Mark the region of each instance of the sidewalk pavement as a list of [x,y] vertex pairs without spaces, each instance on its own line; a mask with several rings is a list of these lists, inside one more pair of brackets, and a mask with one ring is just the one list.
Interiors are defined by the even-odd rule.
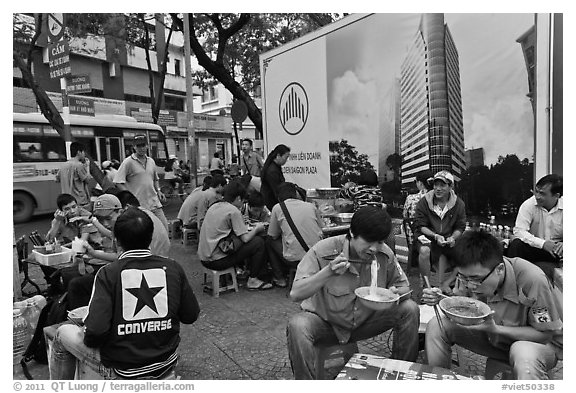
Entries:
[[[192,245],[184,246],[179,239],[173,239],[170,256],[182,265],[186,273],[201,307],[201,313],[197,321],[191,325],[181,325],[180,359],[176,372],[182,380],[280,380],[293,379],[287,350],[285,329],[289,317],[299,311],[299,304],[293,302],[287,297],[288,292],[286,288],[275,288],[264,291],[249,291],[243,286],[238,293],[232,291],[221,294],[219,298],[215,298],[202,290],[203,273],[201,264],[196,254],[196,242]],[[462,349],[458,360],[454,350],[454,360],[460,363],[452,369],[465,376],[483,375],[486,358]],[[390,331],[374,338],[359,342],[359,352],[389,357],[391,350],[391,342]],[[35,379],[49,379],[48,367],[31,361],[29,368]],[[334,378],[343,365],[341,360],[328,362],[326,378]],[[20,366],[14,366],[13,379],[25,379]],[[31,272],[32,277],[39,283],[43,282],[40,270]],[[556,369],[555,379],[562,379],[562,366]],[[418,362],[424,362],[422,350]]]

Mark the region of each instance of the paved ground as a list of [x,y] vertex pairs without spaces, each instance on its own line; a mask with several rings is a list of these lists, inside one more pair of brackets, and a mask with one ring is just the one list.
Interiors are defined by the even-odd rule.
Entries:
[[[197,322],[192,325],[183,325],[181,329],[180,360],[177,371],[181,379],[190,380],[270,380],[293,379],[287,352],[285,331],[287,319],[299,310],[299,305],[290,301],[286,289],[275,288],[267,291],[249,291],[242,287],[238,293],[232,292],[221,294],[220,298],[214,298],[202,290],[202,267],[196,255],[196,244],[185,246],[177,239],[172,241],[171,256],[183,266],[200,304],[201,314]],[[454,354],[454,361],[458,360],[460,365],[454,367],[460,375],[471,376],[483,374],[485,358],[461,349],[459,359]],[[359,343],[359,352],[386,356],[390,356],[391,338],[388,332],[377,337]],[[35,379],[48,379],[47,366],[31,362],[30,369]],[[334,378],[342,366],[343,362],[333,361],[328,364],[327,378]],[[14,366],[13,379],[25,379],[19,366]],[[41,271],[32,269],[31,275],[41,282]],[[556,369],[555,379],[562,379],[562,366]],[[424,362],[422,351],[418,361]],[[399,247],[401,251],[402,240],[399,236]]]

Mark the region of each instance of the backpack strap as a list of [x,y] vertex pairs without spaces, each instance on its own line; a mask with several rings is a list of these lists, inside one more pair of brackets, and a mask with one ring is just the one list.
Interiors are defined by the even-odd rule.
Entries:
[[289,213],[286,205],[284,201],[280,202],[279,203],[279,204],[285,216],[287,221],[295,236],[306,253],[310,249],[302,237],[291,217]]

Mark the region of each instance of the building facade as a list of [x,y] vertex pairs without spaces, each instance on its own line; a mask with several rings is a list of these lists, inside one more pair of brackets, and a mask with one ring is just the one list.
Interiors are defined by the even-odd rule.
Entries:
[[484,166],[484,161],[485,157],[484,150],[483,148],[472,148],[474,149],[469,149],[465,151],[466,168],[470,168],[475,167]]
[[465,169],[463,119],[458,52],[448,27],[444,22],[444,14],[423,14],[417,31],[401,66],[400,87],[400,148],[402,159],[401,177],[403,186],[414,181],[416,174],[425,170],[436,172],[440,170],[448,170],[455,175],[456,180],[460,180],[460,175]]
[[[70,40],[70,63],[73,75],[88,75],[92,91],[81,94],[82,98],[93,101],[96,115],[109,114],[130,116],[141,122],[152,122],[151,102],[149,86],[150,82],[145,50],[139,46],[89,34],[86,38],[74,38]],[[164,90],[161,102],[158,123],[165,131],[167,149],[166,156],[175,155],[178,159],[186,162],[191,159],[190,141],[187,126],[186,87],[184,61],[184,40],[181,32],[173,32],[168,48],[167,72],[164,81]],[[210,146],[221,146],[223,151],[232,151],[232,132],[231,119],[224,116],[200,115],[196,114],[194,118],[196,157],[199,172],[207,171],[209,161],[213,154]],[[38,42],[38,46],[42,48],[42,53],[35,56],[33,69],[34,77],[61,112],[60,79],[50,79],[47,51],[48,40],[44,35]],[[13,112],[40,112],[32,91],[26,84],[19,69],[13,66]],[[158,86],[160,80],[159,69],[160,61],[158,53],[163,53],[167,36],[164,24],[150,22],[150,34],[157,45],[149,51],[154,83]],[[34,26],[34,19],[31,15],[17,14],[18,18]],[[201,90],[195,86],[193,96],[202,96]]]

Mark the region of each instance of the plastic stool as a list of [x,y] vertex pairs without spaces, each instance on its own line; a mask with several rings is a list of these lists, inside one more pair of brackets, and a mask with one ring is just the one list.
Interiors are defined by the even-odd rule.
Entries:
[[[238,287],[235,267],[231,267],[227,269],[219,271],[210,269],[203,267],[204,271],[204,275],[203,286],[211,290],[214,297],[219,297],[219,293],[234,289],[236,293],[239,291]],[[230,273],[232,280],[232,284],[223,286],[220,285],[220,278],[225,276]],[[211,276],[211,281],[207,281],[207,276]]]
[[331,359],[335,359],[339,357],[343,357],[345,364],[351,358],[353,354],[358,353],[358,347],[356,342],[351,342],[353,343],[330,345],[332,346],[317,346],[318,350],[316,359],[315,360],[315,365],[316,379],[321,380],[325,378],[325,374],[324,365],[325,361]]
[[178,219],[173,219],[175,220],[170,220],[168,223],[168,231],[169,239],[175,239],[179,237],[181,232],[182,222]]
[[193,242],[193,240],[198,238],[198,234],[197,229],[187,228],[182,228],[182,244],[185,245],[191,245]]

